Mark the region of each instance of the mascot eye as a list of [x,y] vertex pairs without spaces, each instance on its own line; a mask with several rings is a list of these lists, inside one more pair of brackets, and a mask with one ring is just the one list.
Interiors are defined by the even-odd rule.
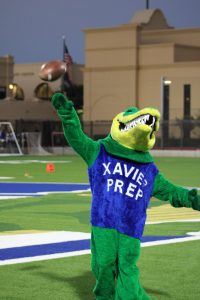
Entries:
[[124,112],[123,116],[124,116],[128,115],[133,114],[139,111],[140,110],[134,107],[131,108],[129,108]]
[[120,131],[124,130],[124,129],[126,125],[118,120],[119,124],[119,129]]

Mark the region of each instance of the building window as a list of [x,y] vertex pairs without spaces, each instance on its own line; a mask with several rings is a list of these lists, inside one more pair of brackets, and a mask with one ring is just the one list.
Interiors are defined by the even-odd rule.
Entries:
[[164,84],[163,91],[163,119],[164,121],[168,121],[169,119],[169,97],[170,89],[170,85]]
[[161,142],[163,148],[164,146],[164,141],[166,141],[166,144],[169,137],[169,121],[170,117],[169,113],[170,101],[170,86],[171,82],[172,81],[164,79],[162,83],[162,90],[163,94],[162,95],[163,99],[162,100],[163,118],[162,125],[162,140]]
[[191,110],[191,85],[189,84],[185,84],[184,87],[184,119],[188,119],[190,118]]
[[52,90],[49,86],[48,83],[42,83],[40,84],[36,87],[34,91],[35,97],[40,99],[43,100],[50,100],[50,99],[54,92]]
[[22,88],[17,84],[10,84],[9,87],[10,91],[11,89],[12,94],[12,98],[16,99],[14,100],[19,100],[23,101],[24,99],[24,92]]
[[0,86],[0,100],[6,98],[6,87],[4,87]]

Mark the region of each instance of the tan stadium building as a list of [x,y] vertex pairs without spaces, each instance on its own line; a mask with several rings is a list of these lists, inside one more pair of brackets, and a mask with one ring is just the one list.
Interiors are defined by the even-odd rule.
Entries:
[[[44,82],[39,77],[40,70],[44,62],[34,63],[15,64],[13,56],[8,56],[0,58],[0,73],[5,76],[0,76],[0,120],[9,120],[13,122],[20,119],[32,121],[58,121],[57,116],[50,102],[50,98],[54,92],[61,89],[62,80],[61,79],[51,82]],[[73,76],[76,85],[81,85],[83,82],[83,65],[73,64]]]
[[139,12],[135,15],[130,23],[116,27],[84,30],[85,34],[85,52],[86,56],[84,78],[85,94],[85,98],[84,116],[85,120],[105,120],[110,119],[118,112],[129,106],[136,106],[140,108],[148,106],[154,106],[162,110],[161,91],[161,81],[165,79],[171,81],[170,90],[170,118],[180,117],[184,117],[184,85],[190,85],[192,97],[191,102],[191,114],[195,115],[200,112],[200,42],[200,28],[194,29],[175,29],[169,26],[163,14],[160,10],[147,10]]
[[[84,29],[85,39],[85,65],[73,65],[73,71],[74,83],[84,85],[83,127],[87,134],[95,138],[106,136],[109,132],[111,121],[115,115],[129,107],[135,106],[139,108],[148,107],[154,107],[160,109],[162,116],[162,124],[157,143],[157,147],[185,147],[200,148],[200,28],[175,29],[169,25],[162,11],[156,10],[146,10],[137,12],[129,23],[113,27]],[[42,130],[44,122],[48,128],[47,122],[59,122],[58,118],[49,101],[51,93],[60,89],[60,80],[38,89],[42,83],[38,76],[41,63],[29,64],[14,64],[13,58],[9,56],[0,59],[0,120],[11,120],[14,124],[20,120],[30,122],[32,131],[36,123],[41,125],[38,130]]]
[[[88,29],[84,30],[85,36],[85,56],[84,83],[84,120],[89,123],[102,122],[110,120],[118,113],[129,107],[135,106],[139,108],[148,107],[156,107],[161,111],[164,123],[172,121],[174,125],[171,128],[163,129],[168,136],[179,139],[188,133],[187,128],[183,131],[175,125],[181,120],[196,119],[200,118],[200,28],[186,29],[175,29],[168,25],[164,15],[159,9],[141,11],[135,14],[130,23],[115,27],[109,28]],[[196,124],[188,134],[195,139],[194,144],[199,145],[200,135],[200,129]],[[100,125],[93,127],[92,132],[98,135]],[[106,127],[102,125],[102,131]]]

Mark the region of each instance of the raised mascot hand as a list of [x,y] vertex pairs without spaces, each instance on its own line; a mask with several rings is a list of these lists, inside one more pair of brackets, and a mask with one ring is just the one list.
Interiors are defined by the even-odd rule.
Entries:
[[58,92],[53,95],[51,100],[52,104],[56,110],[58,115],[62,122],[64,126],[64,132],[66,129],[65,125],[71,125],[80,127],[81,126],[80,121],[75,110],[73,106],[73,102],[66,97],[63,93]]
[[52,96],[52,97],[51,101],[54,107],[59,114],[66,113],[67,111],[71,111],[71,110],[73,106],[73,102],[69,100],[68,99],[63,93],[58,93],[60,92],[56,93]]

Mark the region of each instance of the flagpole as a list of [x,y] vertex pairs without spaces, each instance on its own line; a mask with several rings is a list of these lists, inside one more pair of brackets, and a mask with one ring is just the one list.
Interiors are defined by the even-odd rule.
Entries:
[[[64,54],[65,44],[66,38],[64,34],[62,37],[63,45],[63,50],[62,59],[64,62]],[[65,93],[63,92],[65,92],[64,85],[64,74],[63,74],[61,82],[61,92]]]
[[64,60],[64,52],[65,46],[66,38],[63,34],[62,38],[63,42],[63,62]]
[[73,81],[72,80],[72,67],[73,61],[70,54],[66,43],[65,36],[62,37],[63,41],[63,61],[65,62],[66,66],[66,71],[63,76],[62,79],[62,92],[66,92],[67,87],[70,87],[74,85]]

